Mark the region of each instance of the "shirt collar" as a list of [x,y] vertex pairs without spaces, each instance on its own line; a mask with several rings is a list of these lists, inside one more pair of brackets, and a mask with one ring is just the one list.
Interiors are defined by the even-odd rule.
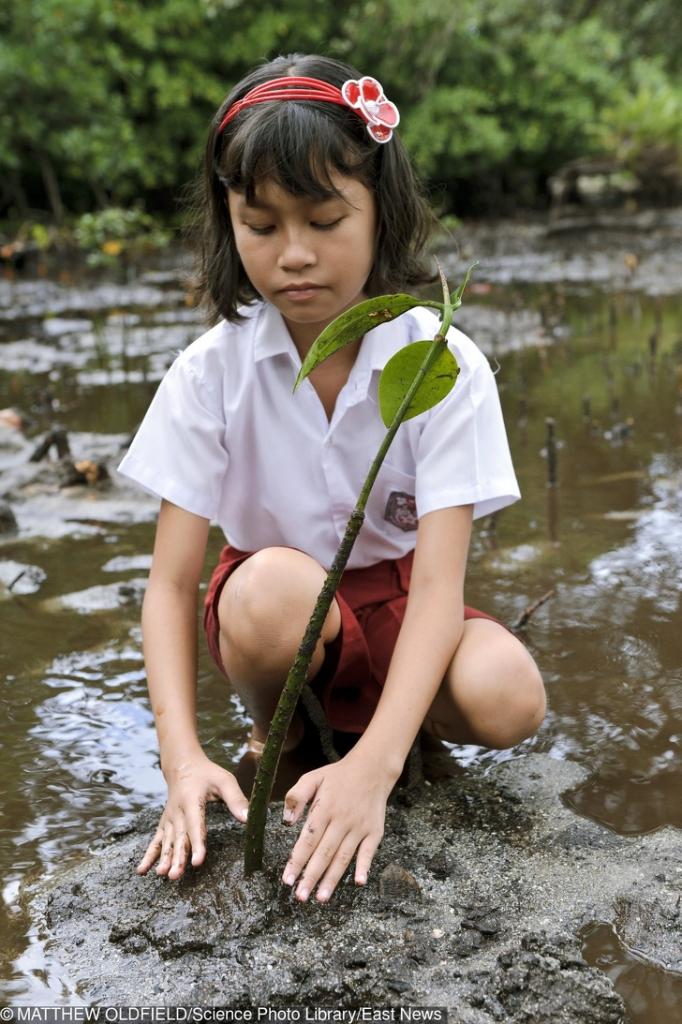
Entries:
[[263,302],[255,323],[254,361],[258,362],[264,359],[281,354],[289,354],[300,366],[300,358],[281,315],[275,306],[267,302]]
[[[359,397],[367,394],[373,370],[382,370],[392,354],[408,340],[409,332],[407,318],[403,316],[394,321],[379,325],[366,335],[351,372],[351,377]],[[300,369],[301,361],[299,355],[279,310],[269,302],[263,302],[255,324],[254,360],[258,362],[277,355],[288,354],[292,360],[296,368]]]

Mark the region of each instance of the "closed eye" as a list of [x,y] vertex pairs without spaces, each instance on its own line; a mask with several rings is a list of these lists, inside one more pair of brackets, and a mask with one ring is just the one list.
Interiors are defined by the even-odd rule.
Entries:
[[317,222],[313,222],[312,226],[320,230],[328,230],[338,225],[343,219],[343,216],[333,221],[325,223]]
[[247,224],[246,227],[253,233],[257,235],[266,235],[270,233],[273,229],[271,226],[259,227],[252,225]]
[[[333,221],[329,222],[311,222],[311,226],[318,230],[326,231],[333,229],[345,218],[341,217]],[[275,228],[271,225],[265,226],[248,225],[246,225],[252,233],[261,236],[270,235]]]

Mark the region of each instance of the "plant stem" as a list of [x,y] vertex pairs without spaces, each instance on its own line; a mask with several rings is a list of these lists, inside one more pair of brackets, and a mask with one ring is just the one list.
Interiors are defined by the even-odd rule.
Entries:
[[446,345],[446,334],[451,322],[453,311],[451,303],[438,304],[442,312],[442,324],[425,359],[398,409],[367,475],[355,508],[351,515],[343,538],[319,595],[273,717],[251,793],[245,836],[245,876],[262,868],[264,837],[268,806],[284,740],[288,731],[299,697],[308,675],[311,659],[352,549],[364,519],[364,512],[369,495],[384,458],[410,404],[429,369],[438,358]]

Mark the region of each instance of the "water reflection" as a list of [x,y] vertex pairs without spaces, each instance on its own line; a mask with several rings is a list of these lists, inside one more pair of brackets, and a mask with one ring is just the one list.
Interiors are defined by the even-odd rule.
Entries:
[[[602,772],[565,797],[566,804],[578,813],[599,821],[621,834],[638,835],[653,831],[660,827],[662,820],[682,829],[682,772],[679,768],[670,770],[656,770],[656,762],[662,758],[653,758],[650,768],[651,777],[640,778],[619,774],[609,775]],[[670,759],[675,758],[678,752],[670,750]]]
[[660,1024],[679,1020],[682,1003],[682,975],[665,970],[622,943],[610,925],[596,922],[583,931],[583,954],[588,963],[599,968],[607,974],[626,1004],[630,1024]]

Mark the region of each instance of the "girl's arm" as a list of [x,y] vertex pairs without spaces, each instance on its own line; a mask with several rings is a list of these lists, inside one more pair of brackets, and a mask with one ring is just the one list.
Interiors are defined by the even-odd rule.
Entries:
[[420,519],[410,587],[405,614],[380,700],[368,728],[342,760],[305,774],[286,795],[284,820],[292,823],[299,818],[308,802],[312,804],[307,820],[284,869],[283,882],[293,885],[299,878],[296,896],[305,901],[321,877],[316,899],[326,901],[352,859],[356,855],[355,881],[364,885],[372,860],[383,834],[386,803],[413,742],[443,680],[463,634],[463,587],[472,520],[472,505],[435,510]]
[[377,763],[397,780],[416,736],[438,691],[462,637],[464,608],[463,589],[471,530],[473,505],[442,509],[426,514],[419,522],[407,607],[378,705],[368,727],[353,749],[355,756]]
[[182,876],[191,850],[193,867],[201,864],[205,856],[205,827],[204,806],[207,800],[221,799],[239,821],[245,821],[248,803],[233,775],[210,761],[201,748],[198,737],[196,715],[197,655],[197,599],[210,522],[163,500],[159,514],[151,569],[142,612],[143,645],[149,692],[159,742],[161,766],[168,788],[168,799],[155,835],[137,869],[142,875],[158,860],[157,873],[175,880]]
[[196,725],[197,599],[210,524],[209,520],[183,510],[163,499],[158,518],[151,569],[142,609],[143,647],[150,699],[158,736],[162,770],[168,782],[168,774],[187,757],[201,752]]

